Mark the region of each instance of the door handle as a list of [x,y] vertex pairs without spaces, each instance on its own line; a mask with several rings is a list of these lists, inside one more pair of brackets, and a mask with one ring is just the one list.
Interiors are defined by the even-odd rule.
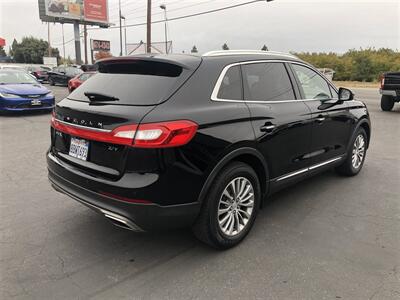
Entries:
[[272,132],[276,127],[275,125],[270,123],[266,123],[266,124],[260,127],[260,130],[263,132]]

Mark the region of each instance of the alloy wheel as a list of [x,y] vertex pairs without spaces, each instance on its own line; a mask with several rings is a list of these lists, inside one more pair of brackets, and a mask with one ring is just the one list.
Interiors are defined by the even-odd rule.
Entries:
[[237,177],[228,183],[223,192],[220,198],[218,206],[218,223],[221,230],[226,236],[232,237],[243,231],[251,218],[253,212],[255,199],[253,186],[247,178],[243,177]]
[[361,134],[356,137],[353,147],[352,156],[352,164],[355,169],[358,169],[361,165],[362,164],[365,153],[365,140],[363,135]]

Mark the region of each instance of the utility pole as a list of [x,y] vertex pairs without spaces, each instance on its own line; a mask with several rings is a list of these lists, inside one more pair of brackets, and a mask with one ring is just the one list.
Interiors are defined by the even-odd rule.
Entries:
[[64,23],[60,23],[62,24],[62,34],[63,48],[63,52],[64,64],[65,62],[65,45],[64,30]]
[[50,24],[48,21],[48,55],[50,58],[52,53],[51,52],[50,35]]
[[82,64],[81,57],[81,53],[80,36],[79,21],[75,21],[74,24],[74,35],[75,45],[76,63],[78,65]]
[[84,50],[85,60],[85,64],[88,64],[88,60],[87,45],[87,26],[88,25],[84,24]]
[[148,0],[147,3],[147,46],[146,44],[147,48],[146,51],[147,53],[151,53],[151,3],[152,5],[151,0]]
[[119,19],[120,35],[120,56],[122,56],[122,23],[121,8],[121,0],[119,0]]

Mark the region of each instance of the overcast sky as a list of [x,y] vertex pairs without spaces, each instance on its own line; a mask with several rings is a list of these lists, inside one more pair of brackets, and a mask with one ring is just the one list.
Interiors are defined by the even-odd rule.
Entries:
[[[276,0],[272,3],[260,2],[241,7],[196,17],[168,22],[169,33],[173,43],[174,52],[189,52],[193,45],[196,45],[200,53],[221,48],[222,44],[226,42],[231,49],[260,49],[265,43],[270,50],[283,51],[332,51],[342,53],[351,48],[370,47],[386,47],[400,50],[400,0],[306,0]],[[40,21],[37,0],[0,0],[0,37],[6,38],[7,48],[15,37],[19,42],[23,36],[30,35],[47,40],[47,25]],[[164,19],[159,5],[163,3],[167,5],[168,17],[174,17],[221,7],[233,4],[246,2],[249,0],[153,0],[153,20]],[[122,14],[126,16],[126,24],[145,22],[146,6],[147,0],[122,0]],[[89,38],[111,40],[111,50],[114,55],[119,55],[119,29],[89,30]],[[146,39],[145,26],[127,28],[127,43],[136,43]],[[62,52],[62,36],[60,24],[51,24],[51,44]],[[73,25],[65,24],[66,54],[74,58]],[[110,23],[118,23],[118,0],[109,0]],[[164,24],[155,24],[152,29],[153,41],[164,41]]]

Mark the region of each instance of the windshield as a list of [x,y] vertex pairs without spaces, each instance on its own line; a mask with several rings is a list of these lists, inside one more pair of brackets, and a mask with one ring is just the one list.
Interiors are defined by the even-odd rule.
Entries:
[[37,84],[37,82],[32,76],[25,72],[21,72],[19,71],[15,72],[7,71],[0,71],[0,84]]

